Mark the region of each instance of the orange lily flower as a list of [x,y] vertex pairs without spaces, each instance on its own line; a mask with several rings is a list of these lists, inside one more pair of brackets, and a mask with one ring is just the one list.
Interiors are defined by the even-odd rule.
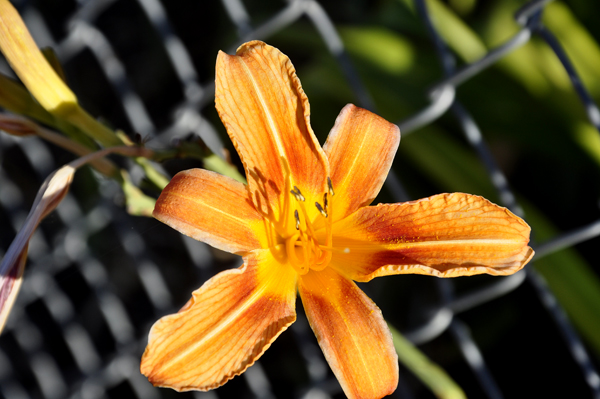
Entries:
[[309,124],[309,104],[289,59],[277,49],[254,40],[241,46],[234,56],[219,52],[216,69],[216,108],[244,164],[248,185],[209,171],[196,169],[178,173],[160,195],[153,216],[181,232],[220,249],[243,256],[243,267],[222,272],[207,281],[178,313],[164,317],[153,325],[140,370],[155,385],[180,390],[209,390],[217,387],[249,368],[284,330],[295,321],[295,299],[299,291],[308,320],[332,369],[348,398],[380,398],[395,391],[398,380],[398,362],[390,333],[378,307],[352,281],[366,282],[377,276],[411,273],[448,277],[478,274],[508,275],[521,269],[534,255],[528,245],[530,228],[521,218],[479,196],[458,193],[438,195],[418,201],[370,206],[383,184],[400,141],[399,128],[368,111],[348,104],[341,112],[322,149]]

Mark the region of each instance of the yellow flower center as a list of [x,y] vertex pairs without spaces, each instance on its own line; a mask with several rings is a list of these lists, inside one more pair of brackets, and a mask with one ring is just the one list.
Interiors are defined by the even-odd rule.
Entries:
[[328,176],[328,192],[324,193],[323,198],[323,204],[316,202],[315,205],[318,210],[321,217],[325,218],[326,239],[324,244],[319,243],[305,206],[305,198],[296,186],[290,191],[294,198],[296,206],[294,210],[294,216],[296,233],[284,239],[287,258],[289,262],[300,275],[306,274],[311,269],[318,271],[325,269],[328,265],[331,259],[332,243],[332,201],[334,193],[330,178]]

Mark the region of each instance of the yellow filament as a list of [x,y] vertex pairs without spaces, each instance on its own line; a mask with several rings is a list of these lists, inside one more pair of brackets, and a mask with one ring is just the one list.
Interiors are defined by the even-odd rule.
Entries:
[[301,236],[300,236],[302,244],[303,250],[304,261],[304,265],[307,269],[310,268],[311,260],[312,245],[311,244],[310,239],[311,238],[306,236],[306,232],[301,231]]
[[[316,204],[318,210],[320,215],[325,218],[326,240],[325,245],[320,245],[316,238],[315,232],[304,204],[305,198],[296,186],[290,192],[296,200],[298,206],[294,213],[297,232],[285,240],[286,251],[290,263],[298,273],[303,274],[307,273],[309,269],[320,271],[326,268],[329,264],[331,260],[333,251],[338,251],[332,247],[332,226],[333,222],[332,211],[332,202],[334,193],[329,177],[328,180],[328,193],[325,193],[323,197],[324,209],[320,204]],[[303,255],[301,260],[296,253],[296,246],[301,246]],[[303,221],[300,220],[298,208],[303,216]]]
[[304,205],[304,202],[299,201],[299,203],[300,209],[303,215],[305,220],[305,224],[309,233],[311,237],[315,237],[315,233],[311,223]]
[[326,193],[324,196],[325,211],[327,214],[325,228],[326,226],[326,242],[325,246],[318,246],[321,251],[321,256],[317,260],[316,264],[318,265],[314,270],[322,270],[330,263],[332,256],[332,251],[328,249],[332,247],[332,235],[333,213],[332,202],[333,204],[333,190],[329,182],[330,192],[330,197],[328,201]]
[[[309,251],[311,255],[313,255],[315,246],[318,250],[320,244],[316,241],[314,229],[311,223],[307,212],[304,203],[304,197],[296,186],[294,186],[296,193],[294,196],[297,200],[301,212],[304,217],[304,223],[306,227],[307,232],[305,232],[308,236],[306,239],[307,246],[304,247],[307,249],[312,249]],[[312,263],[312,256],[309,258],[305,256],[305,262]],[[319,248],[319,257],[321,256],[321,252]]]

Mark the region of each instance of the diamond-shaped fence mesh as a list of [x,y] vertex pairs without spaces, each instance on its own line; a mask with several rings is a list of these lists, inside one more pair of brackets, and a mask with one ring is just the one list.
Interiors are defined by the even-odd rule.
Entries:
[[[404,138],[382,196],[394,203],[453,189],[483,194],[528,220],[536,218],[558,225],[564,233],[541,234],[533,228],[535,259],[527,269],[507,278],[479,277],[451,280],[414,276],[398,276],[360,286],[381,306],[385,317],[456,380],[469,397],[600,397],[600,378],[594,369],[599,351],[589,339],[578,338],[586,328],[574,328],[539,270],[574,261],[598,267],[597,247],[600,224],[597,208],[598,173],[583,151],[573,151],[572,126],[554,126],[553,103],[580,117],[584,144],[599,145],[600,112],[592,99],[600,81],[597,63],[590,92],[571,61],[599,31],[580,32],[549,19],[548,26],[561,27],[559,40],[547,25],[544,12],[571,22],[575,18],[566,6],[548,1],[514,2],[439,1],[319,2],[312,0],[268,1],[224,0],[220,1],[92,0],[46,2],[25,0],[14,2],[39,45],[54,47],[72,87],[86,108],[112,126],[142,136],[148,146],[165,147],[197,135],[217,154],[231,147],[214,110],[214,65],[218,49],[232,53],[239,44],[251,39],[266,40],[291,57],[311,101],[315,129],[322,141],[341,106],[350,101],[398,123]],[[44,221],[31,241],[23,286],[0,342],[0,396],[8,399],[43,398],[335,398],[344,396],[303,317],[281,336],[256,364],[215,392],[178,393],[152,387],[138,369],[150,325],[158,318],[181,307],[195,288],[218,271],[239,265],[241,260],[183,236],[152,219],[127,215],[119,186],[85,169],[79,172],[65,201]],[[72,159],[71,155],[35,138],[17,138],[0,133],[0,258],[25,219],[39,184],[56,168]],[[483,51],[465,31],[471,28],[490,35],[503,26],[471,27],[457,19],[450,6],[459,11],[471,7],[472,21],[505,21],[513,30]],[[431,398],[431,393],[407,370],[401,367],[400,385],[393,398]],[[533,64],[532,52],[542,53],[563,87],[555,92]],[[528,98],[518,105],[543,103],[547,116],[503,102],[506,92]],[[167,174],[202,164],[186,159],[166,162]],[[525,130],[535,132],[522,140],[540,148],[537,153],[506,132]],[[498,129],[479,116],[483,109],[497,111]],[[568,256],[552,257],[577,244],[583,257],[571,249]],[[133,164],[125,164],[135,180],[142,174]],[[580,12],[599,8],[578,3]],[[543,134],[548,127],[563,138]],[[490,18],[497,13],[507,13],[504,19]],[[559,44],[564,36],[572,48]],[[536,259],[556,259],[544,265]],[[2,73],[12,73],[4,62]],[[455,177],[451,186],[443,179]]]

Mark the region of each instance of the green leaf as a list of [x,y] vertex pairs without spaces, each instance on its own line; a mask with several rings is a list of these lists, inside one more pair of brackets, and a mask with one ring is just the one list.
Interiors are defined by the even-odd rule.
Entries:
[[448,375],[444,370],[428,358],[416,347],[399,333],[395,328],[388,324],[393,338],[393,343],[399,358],[400,362],[404,365],[428,387],[438,398],[449,399],[463,399],[467,397],[462,390]]
[[[476,33],[452,10],[446,5],[438,0],[428,0],[426,4],[433,23],[438,32],[450,48],[461,58],[467,62],[472,62],[483,57],[487,53],[487,49],[485,45]],[[413,2],[408,0],[399,0],[405,3],[408,7],[414,10]]]
[[396,75],[404,73],[414,65],[415,50],[410,42],[396,33],[387,29],[379,27],[342,27],[339,30],[347,50],[355,56],[365,59],[373,63],[378,67],[392,75]]
[[600,94],[600,74],[597,69],[600,64],[600,47],[593,37],[581,23],[576,18],[568,6],[561,2],[552,2],[544,10],[543,19],[549,30],[554,33],[572,62],[586,87],[593,93]]
[[152,213],[155,205],[156,200],[148,196],[132,183],[128,174],[126,171],[122,170],[121,174],[123,178],[121,184],[124,194],[128,213],[137,216],[141,216],[152,217]]
[[67,122],[56,117],[44,109],[33,97],[24,86],[0,73],[0,107],[17,114],[31,118],[46,125],[63,132],[70,138],[91,149],[97,149],[98,147],[93,140],[88,137],[80,130]]
[[223,159],[215,154],[211,154],[203,158],[204,167],[209,170],[219,173],[232,178],[242,183],[246,183],[246,179],[242,176],[234,166],[227,162]]

